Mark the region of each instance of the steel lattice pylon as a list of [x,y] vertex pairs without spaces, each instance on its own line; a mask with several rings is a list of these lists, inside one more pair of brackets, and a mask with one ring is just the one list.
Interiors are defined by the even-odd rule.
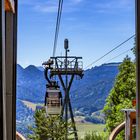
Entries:
[[[68,56],[68,51],[69,53],[68,46],[68,41],[69,40],[65,39],[64,44],[65,52],[65,56],[50,57],[50,58],[54,63],[51,69],[50,70],[50,77],[57,76],[58,76],[59,79],[63,88],[65,94],[64,95],[64,100],[62,108],[61,115],[63,117],[65,117],[66,125],[67,132],[68,132],[68,118],[69,120],[68,112],[70,115],[70,119],[71,117],[72,124],[75,140],[78,140],[78,137],[75,123],[70,98],[69,94],[71,87],[73,81],[75,76],[78,75],[81,79],[83,76],[83,65],[81,61],[78,60],[83,58],[82,57],[70,56]],[[67,140],[68,136],[67,133],[65,138]]]

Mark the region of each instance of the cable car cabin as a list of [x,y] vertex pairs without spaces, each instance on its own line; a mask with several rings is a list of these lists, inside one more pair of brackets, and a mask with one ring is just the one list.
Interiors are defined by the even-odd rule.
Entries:
[[50,87],[47,89],[46,96],[46,111],[48,115],[57,115],[61,114],[62,104],[62,96],[59,88],[54,87]]

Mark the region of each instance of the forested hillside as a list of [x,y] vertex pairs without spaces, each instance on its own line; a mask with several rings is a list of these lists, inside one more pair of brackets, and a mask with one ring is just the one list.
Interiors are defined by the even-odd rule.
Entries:
[[[84,75],[83,79],[79,80],[78,81],[75,77],[70,93],[75,119],[79,118],[77,120],[83,122],[104,123],[103,115],[100,111],[104,106],[106,98],[107,98],[110,91],[113,86],[115,78],[118,73],[118,67],[120,63],[111,63],[109,64],[104,64],[100,66],[89,69],[85,71],[84,70]],[[24,69],[19,65],[17,65],[17,117],[16,115],[17,123],[17,130],[26,136],[27,133],[29,133],[28,125],[33,123],[34,119],[33,118],[34,111],[28,108],[22,101],[22,100],[31,102],[36,104],[39,103],[43,103],[44,101],[45,91],[46,85],[46,81],[44,77],[44,73],[40,67],[39,68],[32,65],[31,65]]]
[[[70,95],[71,95],[72,104],[75,110],[77,110],[85,114],[91,115],[94,112],[102,109],[105,103],[105,100],[108,95],[109,92],[113,85],[116,76],[118,72],[118,67],[119,63],[113,63],[109,64],[104,64],[100,66],[89,69],[84,72],[84,78],[80,80],[76,80],[76,77],[72,86]],[[44,77],[44,73],[36,67],[32,65],[31,65],[24,69],[19,65],[17,67],[17,98],[21,100],[25,100],[36,103],[43,103],[44,101],[45,90],[46,85],[46,81]]]

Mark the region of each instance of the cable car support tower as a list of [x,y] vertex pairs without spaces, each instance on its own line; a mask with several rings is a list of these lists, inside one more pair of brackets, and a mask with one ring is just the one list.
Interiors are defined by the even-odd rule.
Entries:
[[53,65],[51,69],[50,70],[50,78],[52,78],[54,76],[58,76],[59,79],[64,91],[64,99],[61,112],[61,116],[65,119],[66,123],[66,127],[67,131],[65,138],[65,140],[69,139],[68,138],[68,120],[70,117],[72,124],[72,130],[74,134],[75,140],[78,140],[78,137],[75,122],[70,99],[70,91],[73,81],[75,77],[75,76],[79,76],[82,80],[83,74],[83,65],[82,61],[79,61],[83,58],[82,57],[70,56],[68,56],[69,48],[68,38],[67,40],[66,38],[64,42],[65,56],[62,56],[50,57],[50,61],[51,59],[53,61]]

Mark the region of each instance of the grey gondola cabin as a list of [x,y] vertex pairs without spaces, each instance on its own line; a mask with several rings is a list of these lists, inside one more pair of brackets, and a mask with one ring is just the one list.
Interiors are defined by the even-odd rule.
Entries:
[[46,104],[45,102],[46,106],[45,104],[46,108],[46,111],[47,115],[59,115],[61,114],[62,104],[62,96],[60,91],[59,86],[49,86],[48,88],[47,86],[46,99]]

